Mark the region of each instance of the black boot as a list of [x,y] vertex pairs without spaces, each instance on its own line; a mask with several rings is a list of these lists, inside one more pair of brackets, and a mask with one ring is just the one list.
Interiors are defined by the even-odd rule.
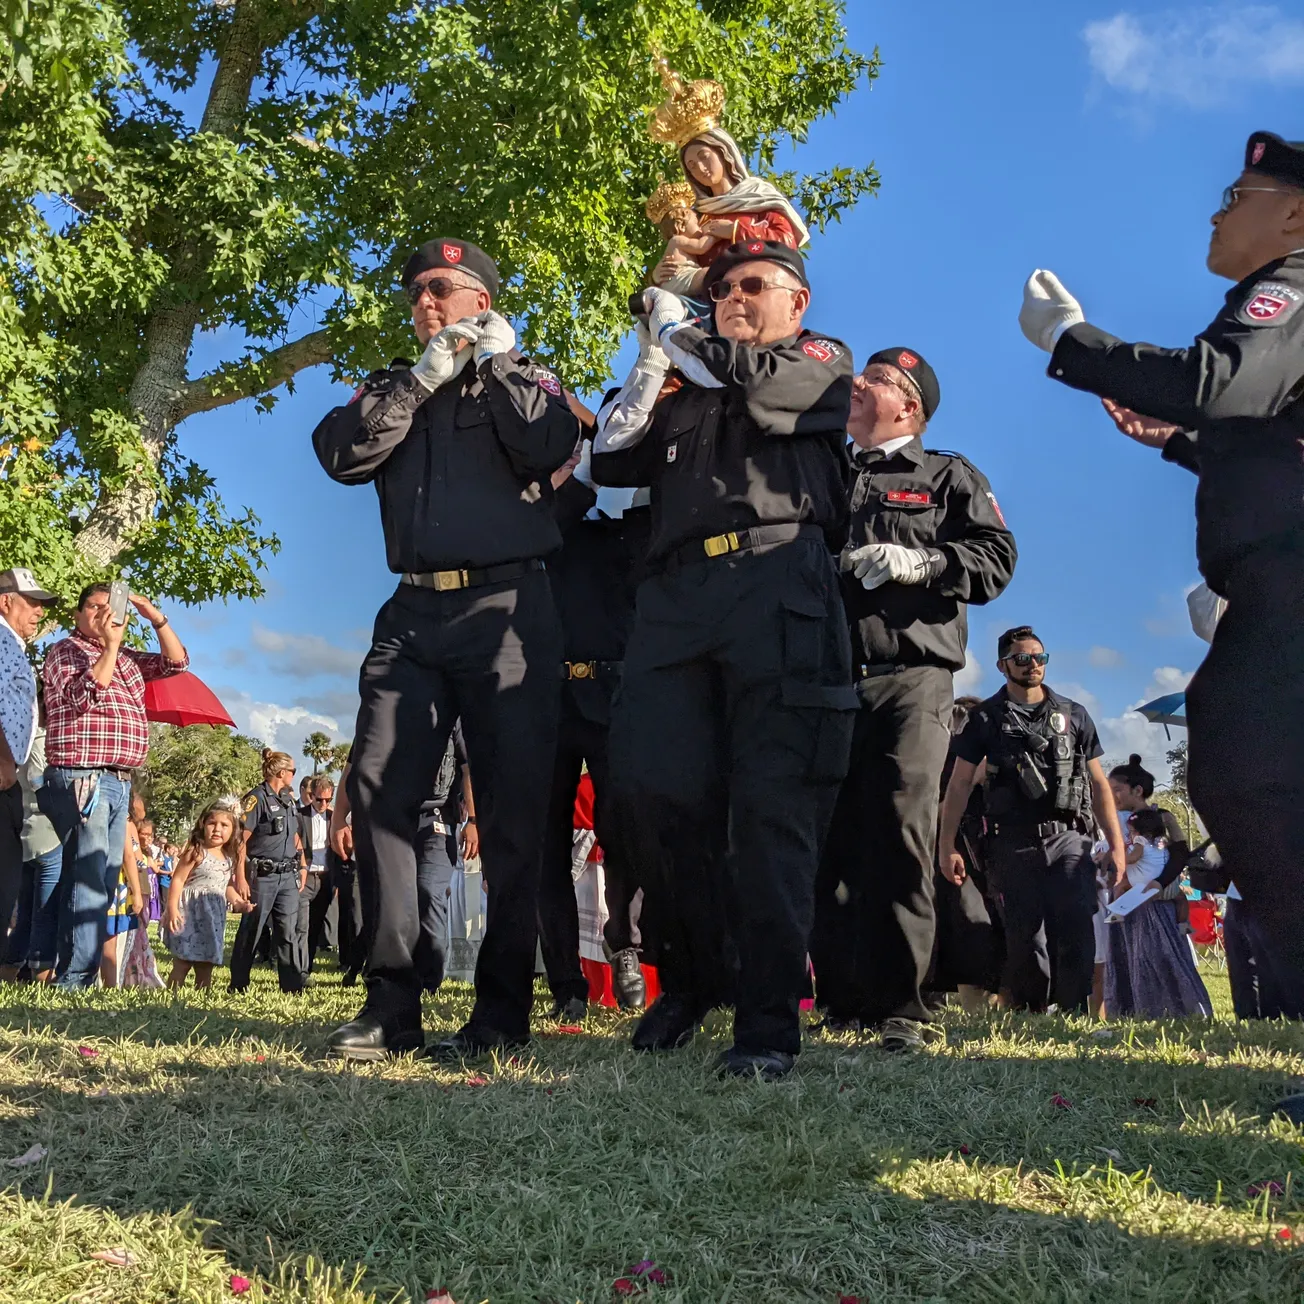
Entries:
[[646,986],[639,959],[638,951],[631,947],[609,954],[609,961],[612,973],[612,987],[621,1009],[642,1009],[646,1002]]
[[579,1023],[586,1019],[588,1011],[588,1003],[584,997],[573,996],[565,999],[559,997],[555,999],[548,1016],[549,1020],[571,1024]]
[[717,1072],[723,1077],[735,1077],[749,1080],[758,1077],[765,1081],[774,1081],[790,1073],[795,1065],[795,1055],[777,1050],[745,1051],[734,1045],[720,1056],[716,1063]]
[[363,1008],[355,1019],[336,1029],[327,1040],[328,1049],[334,1055],[359,1061],[374,1061],[419,1050],[425,1042],[421,1026],[420,991],[383,979],[372,979],[367,981],[367,996]]
[[470,1022],[457,1032],[424,1048],[419,1057],[441,1063],[451,1063],[488,1056],[495,1053],[510,1052],[526,1045],[529,1037],[509,1037],[494,1030],[474,1027]]
[[699,1005],[684,998],[662,993],[640,1020],[631,1038],[631,1046],[638,1051],[669,1051],[679,1049],[689,1043],[703,1020],[705,1012]]

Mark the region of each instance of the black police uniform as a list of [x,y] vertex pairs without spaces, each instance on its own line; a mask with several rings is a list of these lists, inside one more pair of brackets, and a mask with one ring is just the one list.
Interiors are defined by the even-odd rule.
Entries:
[[375,915],[371,919],[366,1020],[383,1028],[388,1049],[420,1044],[420,985],[414,955],[421,935],[414,847],[422,803],[430,798],[454,722],[460,717],[478,789],[478,811],[489,898],[488,922],[476,969],[476,1001],[467,1032],[473,1041],[485,1044],[528,1037],[537,931],[536,908],[539,859],[556,731],[562,638],[543,560],[561,545],[551,512],[550,475],[573,451],[579,432],[556,377],[513,350],[472,365],[430,394],[402,362],[372,374],[352,401],[328,414],[313,433],[314,447],[329,476],[344,484],[376,484],[390,569],[404,578],[380,612],[360,677],[361,697],[349,783],[360,872],[375,876]]
[[834,1019],[876,1024],[889,1017],[926,1021],[930,1014],[921,992],[932,959],[935,926],[933,884],[940,777],[951,743],[952,677],[964,665],[967,636],[966,604],[985,604],[1000,595],[1012,577],[1018,552],[984,475],[958,454],[925,450],[917,437],[884,457],[880,450],[857,450],[848,551],[875,542],[898,544],[938,554],[932,578],[915,586],[889,582],[867,592],[843,558],[842,593],[851,627],[853,672],[859,697],[850,767],[841,791],[818,878],[811,950],[819,1005]]
[[799,994],[805,982],[814,875],[840,779],[845,775],[855,696],[850,684],[850,648],[833,557],[845,536],[849,463],[844,445],[853,366],[846,345],[810,331],[755,348],[687,326],[675,332],[675,343],[698,360],[723,388],[688,383],[659,401],[640,443],[619,451],[593,453],[593,478],[599,484],[652,487],[653,532],[611,727],[611,777],[652,908],[663,995],[703,1011],[720,998],[720,925],[727,924],[739,953],[734,1046],[744,1054],[799,1051]]
[[265,930],[272,931],[280,989],[288,993],[303,989],[306,979],[299,946],[300,877],[301,857],[296,848],[298,821],[294,797],[276,793],[266,781],[247,794],[243,801],[244,827],[251,835],[245,845],[245,868],[254,910],[242,917],[233,946],[229,989],[235,993],[247,989],[256,947]]
[[563,627],[562,710],[544,850],[539,906],[540,942],[550,987],[558,1007],[575,1000],[587,1001],[588,985],[580,966],[578,912],[572,870],[575,792],[586,766],[594,788],[594,832],[602,848],[607,919],[604,931],[606,949],[628,971],[625,984],[616,991],[636,996],[641,974],[626,962],[643,940],[631,915],[638,888],[610,798],[608,743],[613,696],[619,684],[651,522],[650,508],[631,508],[620,518],[585,518],[598,499],[595,490],[572,477],[557,491],[556,511],[564,542],[549,571]]
[[[1257,915],[1288,995],[1284,1007],[1291,1017],[1304,1017],[1304,862],[1299,853],[1298,813],[1304,806],[1304,457],[1304,248],[1267,264],[1229,290],[1220,313],[1188,349],[1168,350],[1145,344],[1127,344],[1086,323],[1070,327],[1053,350],[1048,375],[1183,429],[1165,442],[1163,457],[1196,472],[1197,552],[1200,568],[1211,589],[1229,601],[1207,656],[1186,691],[1191,797],[1228,864],[1233,864],[1247,912]],[[1304,188],[1304,147],[1258,132],[1247,143],[1246,167]]]
[[983,850],[991,886],[1000,902],[1007,954],[1003,982],[1016,1006],[1040,1012],[1052,1001],[1063,1011],[1086,1010],[1093,979],[1095,947],[1092,919],[1097,907],[1095,867],[1091,857],[1093,822],[1088,762],[1103,754],[1094,724],[1083,706],[1046,689],[1042,703],[1026,706],[1013,702],[1004,688],[975,708],[955,744],[956,757],[975,765],[987,760],[983,807],[989,833]]

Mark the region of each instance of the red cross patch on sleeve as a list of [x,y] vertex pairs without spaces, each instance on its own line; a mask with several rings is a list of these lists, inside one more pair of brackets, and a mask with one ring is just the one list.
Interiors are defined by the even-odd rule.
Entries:
[[562,398],[562,386],[557,377],[548,371],[541,371],[536,378],[537,385],[555,397]]
[[1249,325],[1277,324],[1285,320],[1295,312],[1304,301],[1304,293],[1282,282],[1263,281],[1252,287],[1249,297],[1237,313],[1238,320]]
[[832,362],[842,356],[842,348],[832,341],[825,339],[813,338],[804,341],[801,346],[804,353],[814,359],[827,364]]

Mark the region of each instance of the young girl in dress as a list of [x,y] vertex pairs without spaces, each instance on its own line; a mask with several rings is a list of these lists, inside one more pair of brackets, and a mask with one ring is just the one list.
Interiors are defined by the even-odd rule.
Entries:
[[175,960],[168,986],[178,990],[193,967],[196,989],[210,988],[213,967],[223,962],[225,921],[228,906],[242,913],[254,908],[238,896],[231,883],[242,827],[236,804],[229,799],[219,799],[206,807],[175,864],[168,894],[163,926],[166,943]]
[[1132,813],[1127,821],[1130,836],[1127,857],[1127,876],[1129,888],[1152,882],[1160,876],[1166,867],[1168,858],[1168,843],[1166,826],[1159,810],[1143,809]]

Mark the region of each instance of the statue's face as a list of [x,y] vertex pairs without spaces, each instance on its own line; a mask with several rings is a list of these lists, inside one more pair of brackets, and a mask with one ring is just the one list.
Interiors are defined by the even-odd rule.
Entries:
[[689,145],[684,152],[683,159],[685,170],[691,178],[713,193],[719,193],[718,187],[727,188],[728,181],[723,158],[718,150],[706,143],[696,142]]

